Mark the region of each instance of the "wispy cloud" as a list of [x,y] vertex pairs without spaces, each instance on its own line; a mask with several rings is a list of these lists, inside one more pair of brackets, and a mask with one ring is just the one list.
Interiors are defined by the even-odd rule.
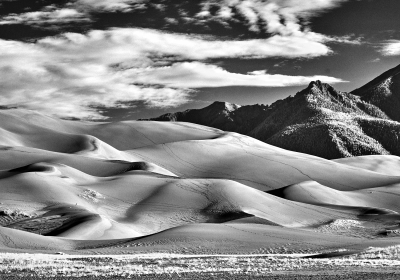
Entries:
[[71,8],[65,8],[59,9],[54,6],[49,6],[42,11],[28,12],[20,14],[10,14],[1,18],[0,21],[0,25],[13,24],[31,24],[58,23],[66,23],[73,22],[86,21],[90,20],[86,16],[86,14]]
[[213,87],[236,86],[276,87],[294,86],[301,85],[306,85],[312,81],[317,80],[321,80],[328,83],[346,82],[336,78],[324,76],[313,76],[309,77],[301,76],[274,75],[268,74],[264,71],[256,71],[245,74],[232,73],[227,71],[220,67],[199,62],[184,62],[182,63],[176,63],[171,66],[148,69],[131,76],[137,82],[149,84],[154,83],[176,88],[192,88]]
[[110,12],[129,12],[136,9],[145,9],[148,0],[72,0],[72,1],[63,6],[55,5],[50,5],[45,7],[41,10],[28,12],[17,14],[9,14],[0,18],[0,25],[13,24],[31,24],[35,25],[52,24],[60,24],[84,21],[91,21],[90,13],[94,11],[101,12],[101,11]]
[[100,10],[111,11],[119,11],[128,12],[134,9],[141,9],[145,8],[144,4],[150,1],[146,0],[77,0],[72,4],[76,7],[80,9]]
[[249,75],[264,75],[268,72],[267,71],[266,69],[262,70],[257,70],[246,73]]
[[[354,39],[350,36],[328,36],[314,32],[307,26],[308,20],[324,11],[337,7],[342,3],[349,0],[249,0],[223,0],[219,1],[207,0],[202,2],[202,10],[197,14],[197,18],[204,20],[207,19],[217,20],[223,23],[238,20],[234,17],[238,14],[246,19],[249,30],[256,32],[263,30],[271,34],[277,34],[290,37],[294,36],[299,37],[306,38],[310,41],[321,42],[333,42],[349,44],[361,44],[359,37]],[[217,8],[218,12],[212,12],[210,11]]]
[[389,40],[385,42],[384,42],[381,47],[380,46],[379,52],[385,56],[396,56],[400,55],[400,40]]
[[381,61],[381,59],[380,58],[376,58],[367,62],[373,63],[377,63]]
[[[208,59],[223,58],[252,58],[277,56],[290,57],[308,57],[328,54],[330,50],[321,43],[309,43],[305,37],[284,37],[277,35],[265,40],[229,41],[191,36],[182,34],[170,33],[146,29],[126,28],[103,31],[92,31],[87,34],[67,33],[61,36],[44,38],[33,43],[0,40],[0,104],[5,105],[18,105],[63,117],[102,118],[102,114],[93,108],[97,106],[104,107],[122,106],[130,101],[142,101],[152,106],[175,106],[186,102],[190,97],[191,88],[207,86],[247,85],[258,86],[278,86],[306,84],[312,79],[320,79],[330,82],[341,82],[337,79],[328,77],[295,77],[263,74],[259,75],[243,75],[229,72],[221,68],[201,62]],[[183,60],[192,62],[179,63]]]
[[[210,39],[200,38],[202,37],[170,33],[166,33],[154,30],[144,29],[116,29],[109,32],[105,32],[102,34],[112,34],[113,37],[123,39],[121,42],[124,45],[129,44],[133,44],[141,50],[154,55],[173,55],[189,59],[232,58],[242,57],[251,58],[280,57],[315,57],[329,54],[331,50],[316,38],[303,37],[291,36],[286,37],[284,36],[276,35],[266,39],[238,40],[219,40],[218,38]],[[89,36],[96,33],[92,32]]]
[[[216,18],[223,21],[232,19],[236,12],[246,18],[249,28],[254,31],[258,31],[260,27],[264,28],[271,33],[278,33],[284,35],[290,35],[308,32],[308,30],[302,30],[301,20],[306,20],[324,10],[334,8],[346,0],[261,0],[223,0],[219,1],[207,0],[202,2],[202,11],[196,16],[203,18]],[[218,8],[219,12],[213,14],[210,10]]]

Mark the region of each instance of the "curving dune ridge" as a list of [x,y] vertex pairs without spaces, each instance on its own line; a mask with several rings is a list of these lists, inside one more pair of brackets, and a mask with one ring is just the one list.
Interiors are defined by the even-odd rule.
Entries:
[[396,234],[400,219],[400,207],[397,202],[400,192],[399,158],[394,156],[367,156],[336,160],[328,160],[275,147],[246,136],[190,123],[144,122],[96,123],[60,120],[30,111],[9,109],[0,112],[0,251],[31,250],[95,250],[102,252],[141,251],[178,251],[184,248],[193,252],[247,252],[276,251],[283,247],[291,252],[333,250],[341,248],[361,249],[370,246],[387,246],[400,243],[400,236]]

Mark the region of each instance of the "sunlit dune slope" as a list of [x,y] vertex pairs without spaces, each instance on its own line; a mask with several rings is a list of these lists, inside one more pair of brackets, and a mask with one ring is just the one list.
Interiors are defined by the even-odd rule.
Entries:
[[203,254],[227,253],[231,254],[252,253],[306,253],[317,252],[322,250],[333,251],[344,248],[352,250],[361,250],[373,246],[391,246],[400,242],[400,238],[384,239],[365,239],[354,237],[339,236],[305,230],[253,224],[234,224],[193,224],[174,228],[152,235],[137,238],[106,240],[74,240],[40,235],[8,228],[0,227],[0,251],[19,252],[28,250],[42,252],[51,251],[55,252],[64,251],[70,251],[75,254],[80,250],[88,249],[91,254],[95,248],[98,253],[110,254],[122,252],[179,252]]
[[6,250],[8,251],[17,249],[34,250],[64,250],[73,249],[73,244],[68,240],[64,240],[59,238],[43,236],[36,234],[24,231],[17,230],[3,227],[0,227],[0,250]]
[[216,129],[194,124],[184,123],[147,122],[135,121],[129,121],[114,123],[81,122],[75,121],[61,120],[43,115],[29,110],[11,110],[0,111],[0,129],[2,129],[0,140],[0,145],[19,146],[26,146],[44,149],[46,150],[71,153],[92,148],[91,140],[95,138],[109,145],[118,150],[125,150],[152,145],[179,141],[207,139],[216,137],[224,133],[223,131]]
[[347,165],[372,171],[384,174],[395,176],[400,176],[400,157],[396,156],[388,155],[372,155],[368,156],[363,156],[346,158],[336,159],[332,161]]
[[148,161],[153,162],[171,171],[179,176],[188,177],[228,178],[261,190],[269,190],[308,180],[313,180],[337,190],[354,190],[381,186],[400,182],[400,177],[386,175],[377,173],[309,155],[289,151],[266,144],[246,136],[234,133],[229,133],[218,138],[205,141],[187,141],[170,143],[136,149],[127,152],[130,154]]
[[[306,230],[255,224],[242,224],[230,223],[228,224],[195,224],[178,227],[160,233],[156,235],[147,236],[130,242],[129,241],[119,246],[125,249],[137,251],[168,251],[175,250],[179,252],[194,253],[220,253],[239,254],[243,252],[260,253],[306,253],[321,250],[333,251],[344,248],[351,250],[361,250],[371,246],[388,246],[400,243],[400,238],[386,239],[366,239],[348,236],[338,236],[331,234],[317,232]],[[104,249],[104,251],[110,252],[110,249]]]

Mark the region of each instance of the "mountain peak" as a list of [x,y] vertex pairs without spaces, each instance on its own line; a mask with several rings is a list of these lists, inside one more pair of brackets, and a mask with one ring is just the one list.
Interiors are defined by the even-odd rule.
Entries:
[[322,82],[319,80],[315,80],[317,81],[311,81],[308,87],[309,88],[313,88],[311,87],[317,86],[319,88],[323,87],[322,86]]
[[311,81],[306,90],[310,90],[314,88],[316,88],[320,91],[324,91],[332,89],[332,86],[330,84],[321,82],[320,80],[315,80],[317,81]]
[[399,109],[400,103],[400,65],[390,69],[368,83],[361,87],[351,92],[351,93],[360,97],[364,101],[372,104],[376,106],[386,114],[390,118],[396,121],[400,121],[400,113]]
[[383,85],[387,84],[388,81],[392,81],[394,77],[395,81],[400,81],[400,63],[399,65],[391,69],[390,69],[368,83],[361,87],[351,92],[353,94],[361,96],[364,96],[372,91],[377,91],[376,89],[382,86],[383,83]]
[[214,102],[205,108],[210,108],[217,110],[221,110],[230,111],[228,112],[234,111],[242,106],[232,103],[220,101],[216,101]]

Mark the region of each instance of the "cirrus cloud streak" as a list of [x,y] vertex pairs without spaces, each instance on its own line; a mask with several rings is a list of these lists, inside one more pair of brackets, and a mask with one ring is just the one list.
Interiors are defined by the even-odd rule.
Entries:
[[177,63],[171,66],[144,70],[139,73],[132,74],[132,79],[139,83],[149,84],[154,83],[176,88],[195,88],[214,87],[237,86],[270,87],[280,87],[306,85],[312,81],[319,80],[328,83],[340,83],[345,81],[333,77],[323,76],[302,76],[274,75],[268,74],[264,71],[255,71],[247,74],[231,73],[218,66],[206,64],[199,62],[185,62],[181,63]]

